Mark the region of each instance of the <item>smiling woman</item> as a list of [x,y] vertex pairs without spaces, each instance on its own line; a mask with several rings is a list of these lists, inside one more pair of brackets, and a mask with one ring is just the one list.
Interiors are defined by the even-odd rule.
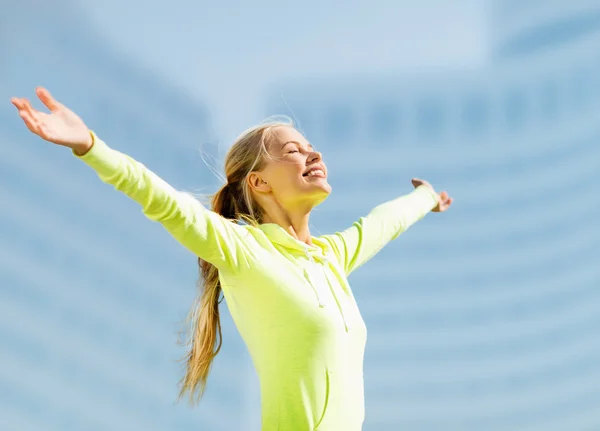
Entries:
[[[265,156],[258,165],[255,171],[249,173],[249,184],[259,205],[265,212],[264,222],[272,222],[280,224],[289,222],[283,220],[290,214],[307,217],[313,207],[324,201],[332,190],[327,181],[326,168],[321,154],[315,151],[312,146],[300,132],[293,128],[291,124],[277,123],[258,127],[264,130],[263,134],[266,146],[263,152]],[[310,235],[306,232],[295,232],[301,240],[307,241]],[[304,226],[303,220],[291,220],[291,226]]]
[[260,380],[263,430],[300,430],[359,431],[364,419],[363,360],[366,339],[366,328],[347,280],[348,275],[430,211],[443,212],[453,203],[444,191],[439,194],[425,181],[413,179],[415,190],[411,193],[380,205],[347,229],[334,234],[312,237],[307,224],[312,209],[324,201],[331,191],[323,158],[291,124],[267,123],[249,129],[240,136],[228,152],[225,164],[226,184],[214,195],[210,211],[188,194],[175,190],[143,165],[124,154],[110,148],[74,113],[56,100],[42,87],[36,93],[51,113],[37,112],[26,99],[14,97],[12,101],[28,129],[47,141],[70,148],[76,156],[96,171],[99,177],[140,204],[146,217],[161,224],[180,243],[197,257],[202,270],[203,290],[192,312],[185,374],[181,382],[181,396],[188,394],[193,401],[202,395],[212,362],[221,345],[219,310],[220,297],[223,293],[237,327],[248,348]]

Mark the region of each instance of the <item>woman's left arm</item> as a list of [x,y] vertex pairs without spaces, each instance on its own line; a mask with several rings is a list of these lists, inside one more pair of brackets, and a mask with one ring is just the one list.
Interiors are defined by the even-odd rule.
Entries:
[[428,182],[413,178],[412,183],[415,188],[413,192],[375,207],[367,216],[360,219],[345,231],[320,237],[329,243],[337,256],[347,275],[370,259],[391,241],[395,239],[431,211],[438,212],[444,212],[449,208],[453,200],[444,192],[438,194]]

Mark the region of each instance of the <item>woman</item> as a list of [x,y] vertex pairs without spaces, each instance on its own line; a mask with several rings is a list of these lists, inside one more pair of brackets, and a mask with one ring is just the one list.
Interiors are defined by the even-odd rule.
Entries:
[[274,123],[257,126],[243,133],[227,154],[225,166],[227,183],[213,197],[211,212],[190,195],[175,190],[141,164],[121,153],[111,149],[92,132],[77,115],[58,102],[42,87],[35,91],[50,113],[35,111],[26,99],[11,99],[29,130],[47,141],[71,148],[74,154],[96,171],[100,178],[139,203],[148,219],[160,222],[175,239],[197,256],[202,270],[204,290],[192,314],[192,334],[185,375],[181,382],[181,395],[188,394],[192,400],[202,396],[211,364],[221,345],[218,303],[222,291],[238,329],[249,350],[260,380],[263,430],[309,430],[352,431],[361,429],[364,417],[363,378],[363,357],[366,340],[366,329],[346,277],[429,211],[444,212],[453,202],[444,191],[438,195],[426,181],[414,179],[412,193],[381,205],[344,232],[317,237],[311,236],[308,225],[311,210],[326,199],[331,190],[322,158],[299,132],[289,125]]

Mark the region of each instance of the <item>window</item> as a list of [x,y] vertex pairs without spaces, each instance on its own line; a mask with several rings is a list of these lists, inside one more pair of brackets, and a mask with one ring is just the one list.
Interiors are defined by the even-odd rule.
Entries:
[[524,92],[522,90],[514,88],[510,90],[505,94],[504,107],[504,111],[505,123],[508,130],[512,132],[516,132],[520,131],[524,128],[526,120],[526,100]]
[[346,106],[339,106],[330,109],[325,115],[324,118],[323,128],[325,140],[333,145],[344,144],[352,140],[355,133],[354,124],[355,119],[350,107]]
[[559,89],[555,81],[547,80],[542,86],[540,92],[540,109],[543,120],[550,122],[556,121],[560,113],[560,96]]
[[417,136],[420,141],[425,142],[438,139],[443,131],[444,123],[444,111],[442,106],[437,100],[424,100],[417,105],[416,122],[416,126]]
[[572,92],[572,100],[573,106],[578,112],[589,107],[591,100],[593,96],[592,91],[592,80],[590,71],[582,67],[581,67],[574,70],[570,77],[570,88]]
[[400,121],[400,109],[396,104],[389,102],[382,102],[375,105],[368,114],[368,134],[367,139],[373,141],[377,144],[381,144],[390,143],[397,140],[400,128],[399,119]]
[[461,109],[461,116],[460,120],[462,128],[466,135],[471,136],[479,136],[485,132],[489,125],[490,118],[490,109],[488,101],[482,95],[474,95],[468,97],[463,103]]

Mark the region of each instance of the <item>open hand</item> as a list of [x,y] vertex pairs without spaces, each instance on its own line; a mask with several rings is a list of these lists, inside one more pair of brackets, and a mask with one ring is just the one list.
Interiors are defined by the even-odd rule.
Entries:
[[79,155],[86,153],[91,147],[93,143],[92,137],[87,126],[76,114],[54,99],[45,88],[39,87],[36,90],[36,94],[45,106],[49,109],[50,113],[40,112],[33,108],[27,99],[21,98],[12,98],[11,102],[18,110],[20,116],[29,130],[43,139],[53,143],[71,148]]
[[[444,212],[449,209],[453,201],[453,198],[449,197],[448,193],[444,191],[440,193],[436,193],[438,196],[438,205],[431,211],[436,212]],[[422,185],[428,187],[435,192],[435,189],[432,187],[430,183],[424,180],[413,178],[411,182],[415,188],[416,188]]]

